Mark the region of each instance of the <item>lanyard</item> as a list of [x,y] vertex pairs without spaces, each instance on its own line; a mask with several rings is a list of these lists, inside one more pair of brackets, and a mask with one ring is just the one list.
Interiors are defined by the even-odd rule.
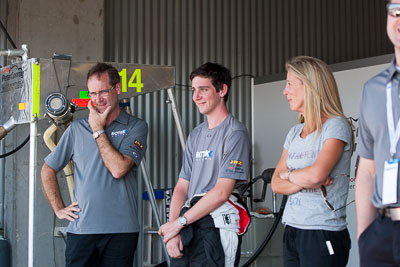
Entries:
[[396,149],[397,143],[400,137],[400,117],[397,123],[396,129],[395,130],[394,124],[394,120],[392,108],[392,97],[391,95],[392,83],[391,81],[387,84],[386,89],[386,102],[387,120],[389,133],[390,143],[390,147],[391,159],[394,159],[393,158],[396,153]]

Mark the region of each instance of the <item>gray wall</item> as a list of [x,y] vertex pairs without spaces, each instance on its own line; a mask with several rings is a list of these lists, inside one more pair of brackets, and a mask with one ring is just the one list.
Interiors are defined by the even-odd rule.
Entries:
[[[8,1],[7,19],[5,19],[3,7],[6,1],[0,0],[0,17],[19,48],[23,44],[28,44],[30,49],[30,56],[40,58],[50,58],[54,52],[72,55],[74,61],[95,61],[103,59],[104,21],[104,1],[92,0],[75,0],[71,1],[53,0],[30,0]],[[5,220],[6,236],[11,244],[12,260],[12,267],[27,267],[28,255],[28,182],[29,146],[28,144],[14,155],[6,158],[6,209]],[[35,232],[35,266],[64,266],[64,241],[60,238],[53,239],[53,225],[65,225],[66,223],[55,219],[54,215],[47,201],[43,196],[40,179],[40,170],[44,158],[49,152],[40,134],[38,139],[36,195]],[[29,134],[29,125],[20,125],[6,137],[6,151],[10,151],[22,142]],[[67,189],[64,177],[60,175],[59,179],[64,197],[68,200]],[[47,121],[40,121],[38,132],[42,134],[48,126]],[[4,39],[4,33],[0,32],[0,40]],[[85,114],[77,114],[81,116]]]

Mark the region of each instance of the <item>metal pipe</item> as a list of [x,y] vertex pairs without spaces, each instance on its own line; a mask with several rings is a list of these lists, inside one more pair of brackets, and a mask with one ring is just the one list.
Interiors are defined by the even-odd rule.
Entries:
[[[5,233],[5,229],[4,224],[5,226],[4,219],[4,210],[5,204],[4,206],[5,194],[5,189],[4,191],[5,185],[5,158],[0,158],[0,203],[1,201],[0,210],[0,228],[4,229],[3,230],[4,235]],[[0,141],[0,151],[1,155],[5,154],[5,141],[4,139]]]
[[6,50],[0,50],[0,56],[23,56],[25,53],[25,51],[21,49],[8,49]]
[[[153,213],[156,220],[157,225],[157,229],[159,229],[161,225],[160,213],[156,204],[156,201],[153,188],[148,174],[147,171],[145,163],[145,159],[143,156],[140,166],[145,183],[149,198],[152,208]],[[170,266],[170,261],[166,247],[164,242],[163,241],[162,237],[160,237],[164,253],[166,257],[168,266]],[[132,114],[131,107],[133,106],[131,103],[130,107],[126,106],[125,109],[126,112],[131,115]],[[120,102],[124,103],[128,103],[127,99],[124,99]],[[141,244],[143,244],[142,239],[143,241],[143,237],[139,237],[141,238]],[[143,220],[143,216],[140,216],[141,221]],[[142,252],[140,256],[141,258],[140,260],[142,260],[142,254]],[[143,247],[141,249],[143,253]],[[138,187],[141,188],[141,186]],[[141,214],[143,213],[138,213]]]
[[23,56],[22,54],[22,59],[24,60],[28,60],[29,56],[29,54],[28,45],[26,44],[22,44],[22,45],[21,47],[24,52]]
[[[73,193],[74,185],[74,180],[73,163],[70,161],[63,169],[67,182],[71,203],[74,202],[74,197]],[[43,140],[51,152],[55,149],[56,145],[53,141],[51,137],[56,132],[57,128],[56,124],[51,124],[46,130],[43,135]]]
[[12,130],[16,127],[16,123],[13,117],[11,116],[9,120],[4,123],[4,125],[0,126],[0,140],[1,140]]
[[[252,145],[251,150],[251,169],[250,177],[254,177],[255,171],[255,151],[254,147],[255,141],[255,126],[254,119],[255,121],[254,96],[254,78],[255,77],[251,76],[250,94],[252,95],[250,96],[251,102],[251,141]],[[254,186],[252,186],[250,190],[251,190],[250,197],[250,210],[253,210],[253,198]]]
[[183,152],[185,149],[185,145],[186,139],[183,131],[183,127],[182,127],[180,114],[177,108],[174,95],[171,87],[167,89],[169,99],[168,103],[171,104],[171,107],[174,118],[178,133],[181,145]]
[[35,115],[30,123],[30,143],[29,166],[29,206],[28,211],[29,209],[28,230],[28,267],[34,267],[34,216],[35,198],[36,176],[37,147],[37,123],[38,119]]
[[28,44],[23,44],[21,47],[21,49],[12,49],[0,50],[0,56],[13,56],[11,57],[21,56],[23,60],[27,60],[29,56]]
[[[145,158],[142,158],[141,164],[140,165],[144,179],[149,198],[152,208],[154,217],[156,220],[157,228],[159,229],[161,225],[161,219],[160,219],[158,207],[157,207],[153,188],[150,182],[150,179],[145,166]],[[166,256],[168,266],[170,266],[170,261],[166,247],[164,242],[161,236],[160,235],[161,242],[163,247],[164,253]]]
[[[3,236],[6,237],[5,208],[5,176],[6,178],[5,158],[0,158],[0,198],[1,204],[0,209],[1,207],[0,214],[0,226],[3,230]],[[7,37],[12,43],[12,40],[4,26],[1,21],[2,19],[7,17],[8,1],[2,1],[0,12],[0,27],[5,34],[6,38],[0,38],[0,50],[7,48]],[[5,154],[5,141],[4,139],[0,141],[0,154],[3,155]],[[6,62],[5,58],[3,55],[0,59],[0,67],[5,66]]]

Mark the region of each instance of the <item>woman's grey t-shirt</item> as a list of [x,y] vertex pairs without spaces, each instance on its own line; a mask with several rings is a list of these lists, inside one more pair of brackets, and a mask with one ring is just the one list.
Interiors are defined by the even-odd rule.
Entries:
[[352,150],[352,130],[348,122],[343,117],[335,117],[327,120],[322,126],[321,132],[317,137],[315,131],[304,138],[299,137],[305,124],[299,124],[292,127],[287,136],[284,146],[288,151],[286,163],[289,169],[301,169],[313,164],[327,139],[338,139],[344,141],[346,144],[344,151],[329,175],[333,180],[333,185],[326,186],[327,192],[327,198],[334,208],[340,210],[330,211],[324,202],[320,189],[304,189],[294,194],[289,195],[282,221],[285,224],[301,229],[340,231],[346,228],[346,208],[340,208],[346,205],[349,187],[350,161]]

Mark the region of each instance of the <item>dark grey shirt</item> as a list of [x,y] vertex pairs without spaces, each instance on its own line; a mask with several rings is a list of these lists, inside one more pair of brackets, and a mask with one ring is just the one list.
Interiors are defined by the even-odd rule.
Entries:
[[79,214],[79,218],[68,225],[67,232],[78,234],[125,233],[140,231],[137,216],[137,191],[136,172],[147,147],[147,135],[148,129],[145,121],[132,117],[122,110],[118,117],[110,124],[106,130],[107,137],[115,148],[121,153],[134,159],[135,165],[122,179],[114,179],[102,161],[96,142],[92,136],[92,131],[88,123],[88,118],[75,121],[68,127],[54,151],[45,158],[45,162],[56,171],[60,170],[72,159],[75,165],[74,176],[75,180],[74,197],[82,211]]
[[[387,69],[371,79],[365,84],[362,93],[360,105],[359,122],[358,121],[359,129],[357,143],[357,152],[361,157],[375,161],[376,168],[376,172],[374,190],[372,198],[372,202],[376,208],[383,207],[382,202],[383,174],[385,160],[390,160],[390,142],[388,130],[386,110],[386,85],[391,79],[392,83],[392,102],[395,127],[400,116],[400,95],[399,87],[400,75],[396,69],[395,61],[393,60],[391,64]],[[397,146],[396,158],[400,158],[400,141]],[[400,206],[399,198],[400,190],[397,190],[398,198],[397,204],[391,204],[391,206]],[[400,186],[400,181],[398,182]]]

